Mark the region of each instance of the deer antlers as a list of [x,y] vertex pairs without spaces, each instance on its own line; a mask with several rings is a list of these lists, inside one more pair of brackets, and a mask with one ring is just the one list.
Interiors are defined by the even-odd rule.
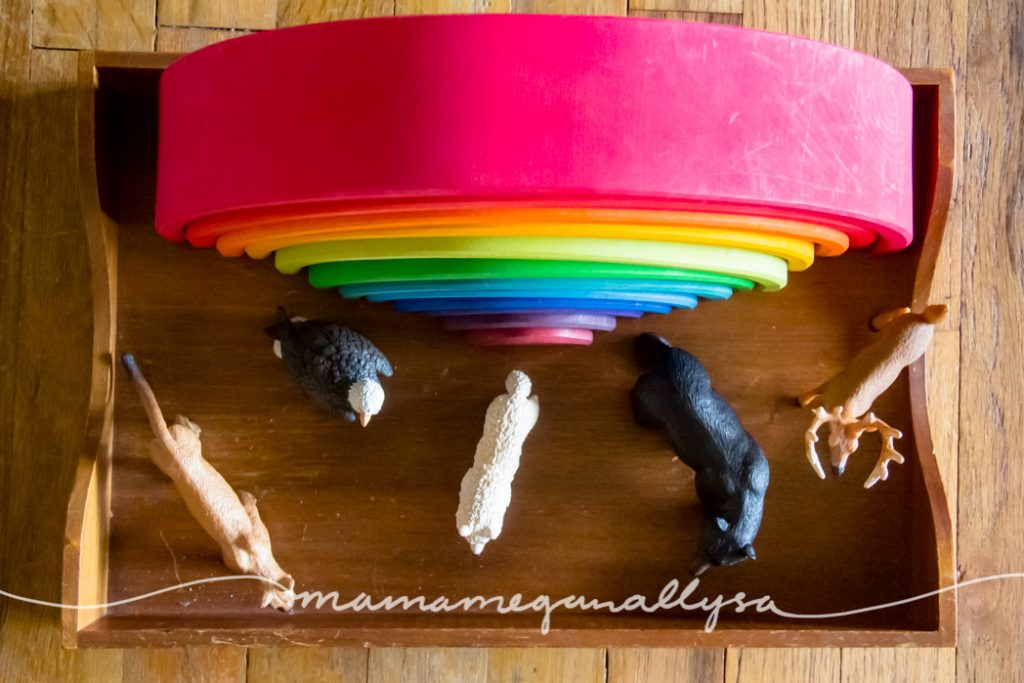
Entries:
[[828,423],[832,470],[838,475],[843,475],[849,457],[858,449],[860,437],[866,432],[879,432],[883,442],[879,460],[863,486],[867,489],[889,477],[889,462],[904,463],[904,457],[895,449],[894,440],[902,437],[902,433],[878,418],[870,409],[875,400],[894,382],[903,368],[916,361],[925,351],[933,338],[935,325],[945,319],[949,308],[944,305],[929,306],[920,314],[912,313],[908,307],[881,313],[871,323],[880,331],[875,341],[856,355],[847,368],[819,387],[800,396],[799,404],[805,406],[820,398],[823,403],[814,409],[812,422],[805,434],[806,455],[816,474],[822,479],[826,477],[816,451],[817,432]]

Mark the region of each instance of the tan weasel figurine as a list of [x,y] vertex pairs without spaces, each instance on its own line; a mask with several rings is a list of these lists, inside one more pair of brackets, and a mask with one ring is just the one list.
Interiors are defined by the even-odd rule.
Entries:
[[945,305],[928,306],[922,313],[912,313],[908,307],[882,313],[872,321],[872,326],[880,332],[874,342],[856,355],[847,368],[817,388],[800,396],[799,402],[802,407],[821,397],[822,405],[814,409],[814,418],[805,435],[807,458],[820,478],[826,477],[816,451],[817,432],[824,423],[830,426],[829,441],[833,471],[839,475],[843,474],[849,456],[857,450],[860,436],[865,432],[878,431],[884,440],[879,460],[863,486],[869,488],[879,481],[888,479],[888,464],[891,460],[901,465],[905,458],[895,450],[893,440],[902,437],[902,433],[876,417],[870,409],[875,400],[895,381],[902,369],[916,361],[925,351],[933,338],[935,325],[945,319],[949,308]]
[[243,491],[237,494],[215,468],[203,458],[199,427],[184,416],[177,416],[175,424],[168,425],[149,385],[131,354],[124,353],[121,360],[132,377],[148,416],[155,438],[150,447],[150,457],[159,469],[171,479],[190,512],[203,528],[220,546],[224,561],[232,571],[265,578],[278,584],[264,583],[261,605],[287,611],[294,607],[294,578],[282,570],[273,556],[268,532],[259,515],[253,495]]

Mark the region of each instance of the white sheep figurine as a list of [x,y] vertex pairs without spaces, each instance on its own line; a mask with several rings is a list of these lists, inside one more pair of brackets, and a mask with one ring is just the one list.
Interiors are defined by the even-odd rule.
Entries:
[[497,538],[502,530],[504,515],[511,501],[511,485],[519,466],[523,444],[539,417],[539,402],[537,396],[529,397],[533,385],[525,373],[514,369],[506,378],[507,393],[496,397],[487,408],[483,434],[477,445],[474,462],[462,480],[459,506],[456,516],[457,528],[460,535],[466,539],[475,555],[480,555],[488,542]]

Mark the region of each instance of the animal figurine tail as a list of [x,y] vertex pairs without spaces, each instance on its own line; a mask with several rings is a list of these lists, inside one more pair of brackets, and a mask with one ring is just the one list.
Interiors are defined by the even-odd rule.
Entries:
[[156,438],[150,449],[150,456],[156,466],[170,478],[189,511],[199,524],[219,544],[225,564],[233,571],[265,579],[261,604],[288,612],[294,604],[294,579],[277,564],[272,552],[269,534],[257,511],[254,497],[246,492],[236,493],[222,476],[202,455],[199,426],[182,416],[178,416],[174,424],[168,425],[153,392],[132,355],[126,352],[120,359],[132,377]]
[[159,405],[151,388],[141,371],[133,355],[126,352],[121,357],[122,363],[131,376],[150,423],[154,435],[166,444],[172,444],[173,440]]

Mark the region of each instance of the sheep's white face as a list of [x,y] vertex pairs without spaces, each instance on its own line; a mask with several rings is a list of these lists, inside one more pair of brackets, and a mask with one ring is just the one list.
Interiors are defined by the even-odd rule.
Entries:
[[371,417],[379,413],[382,408],[385,396],[384,391],[380,383],[372,379],[362,379],[354,383],[350,388],[348,394],[348,400],[353,409],[358,414],[361,425],[366,426],[369,422]]

